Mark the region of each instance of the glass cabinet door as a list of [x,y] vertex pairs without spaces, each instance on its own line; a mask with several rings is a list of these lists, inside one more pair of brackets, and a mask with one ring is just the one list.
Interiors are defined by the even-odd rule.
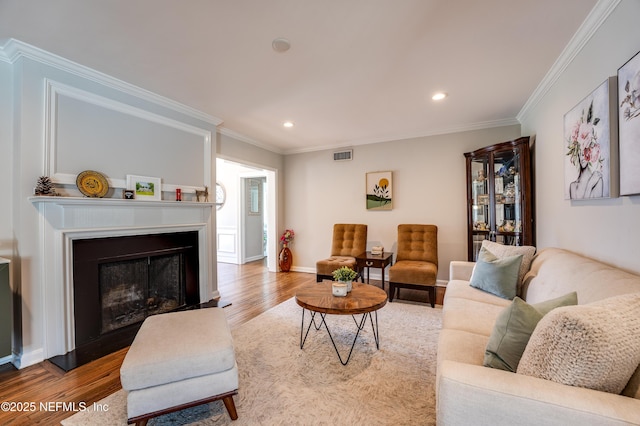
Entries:
[[495,189],[495,206],[496,210],[495,219],[495,241],[503,244],[512,245],[520,245],[520,238],[519,234],[522,228],[522,221],[521,196],[522,192],[520,184],[520,160],[518,150],[496,152],[493,158]]
[[489,234],[491,229],[491,223],[492,213],[490,207],[489,178],[489,164],[488,157],[482,157],[471,161],[471,170],[470,174],[471,182],[469,182],[471,189],[471,217],[473,237],[474,252],[477,254],[481,246],[482,240],[489,238]]

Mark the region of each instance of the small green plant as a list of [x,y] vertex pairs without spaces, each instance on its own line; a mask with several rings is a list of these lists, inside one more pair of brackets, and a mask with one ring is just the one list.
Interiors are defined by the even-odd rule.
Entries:
[[357,273],[349,267],[345,266],[335,269],[332,273],[334,280],[339,281],[347,282],[352,281],[357,277]]

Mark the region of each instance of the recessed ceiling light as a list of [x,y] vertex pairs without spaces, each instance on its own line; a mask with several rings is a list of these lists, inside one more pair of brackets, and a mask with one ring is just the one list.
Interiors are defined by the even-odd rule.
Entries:
[[437,92],[439,93],[435,93],[432,97],[432,100],[438,101],[443,99],[447,97],[448,96],[446,93],[442,92]]
[[290,48],[290,41],[285,38],[277,38],[272,41],[272,47],[274,51],[281,53],[288,51]]
[[294,123],[290,121],[285,121],[283,124],[284,127],[287,128],[292,128],[294,125]]

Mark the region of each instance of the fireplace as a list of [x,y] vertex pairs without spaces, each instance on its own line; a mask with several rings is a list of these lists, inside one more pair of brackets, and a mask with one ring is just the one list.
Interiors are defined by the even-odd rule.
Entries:
[[73,271],[75,343],[78,348],[97,339],[104,339],[124,328],[141,323],[147,316],[182,309],[199,304],[198,271],[199,267],[198,252],[198,232],[184,232],[74,240],[73,245]]
[[[214,239],[215,217],[212,203],[83,198],[71,197],[29,197],[41,217],[37,231],[38,243],[34,259],[38,260],[39,266],[30,280],[36,284],[34,289],[42,303],[42,307],[34,310],[31,316],[25,316],[33,339],[23,345],[24,352],[16,357],[14,364],[19,368],[35,364],[46,359],[65,357],[69,359],[80,357],[77,342],[91,340],[82,347],[93,345],[97,350],[90,358],[95,359],[100,356],[97,349],[103,354],[108,353],[102,340],[93,338],[100,335],[110,336],[127,331],[130,336],[111,347],[111,352],[129,344],[139,323],[119,322],[123,313],[116,314],[110,331],[103,330],[101,319],[98,326],[94,324],[83,329],[84,324],[76,324],[76,310],[88,309],[94,312],[103,311],[99,290],[88,290],[82,285],[78,292],[88,292],[92,303],[85,306],[85,302],[76,302],[77,298],[75,284],[75,256],[86,251],[75,247],[79,241],[97,240],[106,243],[112,238],[154,236],[194,232],[197,236],[197,262],[195,268],[185,267],[186,278],[183,296],[175,295],[167,289],[161,290],[159,296],[146,297],[147,313],[154,313],[155,307],[175,302],[159,301],[158,297],[176,300],[176,304],[202,306],[219,297],[216,284]],[[135,261],[137,256],[127,257],[123,254],[102,256],[120,257],[112,260],[120,262]],[[182,274],[175,265],[176,260],[170,260],[167,267],[171,274]],[[185,257],[185,253],[165,252],[157,255]],[[114,290],[109,297],[116,299],[125,295]],[[191,269],[197,270],[197,275],[191,275]],[[81,336],[76,340],[76,329]],[[102,274],[113,275],[105,270]],[[170,250],[166,246],[160,250]],[[124,244],[130,248],[132,244]]]

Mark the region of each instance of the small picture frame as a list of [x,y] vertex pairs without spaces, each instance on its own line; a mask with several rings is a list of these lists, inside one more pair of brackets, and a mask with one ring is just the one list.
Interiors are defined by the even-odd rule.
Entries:
[[158,201],[162,199],[162,191],[161,178],[132,175],[127,175],[126,180],[127,190],[133,191],[137,200]]
[[381,172],[370,172],[366,173],[366,210],[393,210],[392,175],[392,171],[383,171]]
[[124,189],[123,192],[123,198],[126,199],[135,199],[135,191],[130,189]]

